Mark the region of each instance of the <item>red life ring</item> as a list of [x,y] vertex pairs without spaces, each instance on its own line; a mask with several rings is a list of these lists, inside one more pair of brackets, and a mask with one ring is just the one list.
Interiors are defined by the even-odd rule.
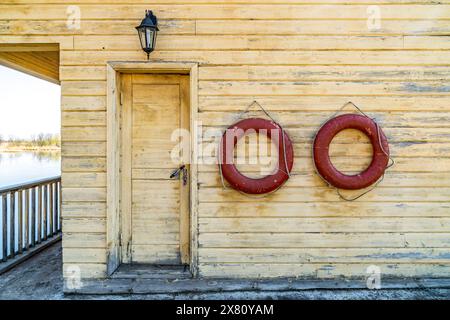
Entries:
[[[314,164],[321,177],[334,187],[344,189],[353,190],[365,188],[376,182],[384,173],[389,161],[389,148],[387,139],[383,132],[373,120],[365,116],[354,114],[346,114],[334,118],[326,122],[319,130],[314,140],[313,151]],[[333,165],[329,157],[329,146],[335,135],[345,129],[356,129],[361,131],[369,137],[373,148],[373,156],[372,161],[368,168],[362,172],[356,175],[346,175],[337,170]]]
[[[281,186],[290,176],[286,173],[286,168],[291,172],[293,165],[293,159],[294,155],[292,142],[285,131],[275,122],[259,118],[250,118],[238,122],[229,127],[224,134],[220,146],[219,170],[221,170],[223,176],[234,189],[250,194],[264,194],[275,190]],[[234,149],[239,139],[248,134],[248,130],[258,133],[263,130],[267,133],[267,137],[277,144],[279,157],[277,171],[273,174],[257,179],[250,178],[240,173],[233,162],[234,153]],[[277,139],[271,139],[274,129],[278,135]],[[227,137],[234,139],[227,148]]]

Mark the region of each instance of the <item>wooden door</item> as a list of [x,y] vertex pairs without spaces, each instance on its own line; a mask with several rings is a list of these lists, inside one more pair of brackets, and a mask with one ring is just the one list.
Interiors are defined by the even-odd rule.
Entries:
[[[179,75],[124,74],[122,78],[122,148],[122,193],[121,198],[122,222],[122,261],[132,263],[163,264],[188,264],[189,257],[189,178],[185,186],[182,179],[169,179],[171,172],[182,164],[186,164],[189,173],[189,165],[183,161],[182,157],[174,158],[174,149],[179,142],[172,138],[174,131],[181,128],[189,129],[189,76]],[[189,154],[189,150],[183,150],[184,155]]]

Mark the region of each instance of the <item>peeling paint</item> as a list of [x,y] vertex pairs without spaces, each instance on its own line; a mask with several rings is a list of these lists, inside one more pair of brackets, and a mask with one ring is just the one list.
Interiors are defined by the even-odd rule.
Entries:
[[408,83],[403,85],[401,89],[398,91],[418,92],[450,92],[450,85],[446,86],[431,86],[419,85],[412,83]]
[[[405,253],[384,253],[368,255],[361,255],[355,256],[356,258],[369,259],[415,259],[413,260],[420,259],[430,259],[430,254],[428,254],[417,252],[409,252]],[[450,252],[448,253],[441,253],[431,257],[434,259],[440,259],[445,260],[450,259]]]
[[404,142],[399,142],[398,141],[397,146],[404,147],[406,147],[414,145],[418,145],[427,144],[430,142],[424,141],[406,141]]

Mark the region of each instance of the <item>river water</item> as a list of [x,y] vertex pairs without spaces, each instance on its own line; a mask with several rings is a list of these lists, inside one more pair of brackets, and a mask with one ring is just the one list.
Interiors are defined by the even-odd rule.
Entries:
[[0,152],[0,188],[11,185],[28,182],[39,179],[56,176],[60,175],[61,170],[60,159],[60,152]]

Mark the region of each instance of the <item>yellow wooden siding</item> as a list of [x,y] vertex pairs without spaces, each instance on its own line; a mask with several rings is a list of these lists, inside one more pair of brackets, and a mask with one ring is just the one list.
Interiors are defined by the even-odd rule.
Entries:
[[[222,191],[216,165],[200,165],[199,170],[199,272],[204,276],[266,277],[283,276],[327,277],[339,276],[358,277],[366,275],[366,266],[378,264],[386,276],[448,276],[450,272],[450,124],[449,92],[450,88],[450,1],[414,0],[352,0],[350,5],[337,0],[154,0],[150,5],[144,0],[110,0],[106,6],[90,0],[70,1],[81,8],[81,29],[69,30],[66,25],[67,5],[64,0],[2,0],[0,6],[0,42],[59,43],[61,51],[62,119],[64,268],[74,264],[81,267],[83,277],[103,277],[106,270],[106,73],[105,62],[113,60],[144,60],[134,28],[142,18],[145,9],[152,9],[161,21],[156,50],[151,56],[155,59],[199,62],[199,118],[206,129],[221,130],[236,120],[236,115],[255,99],[265,106],[286,129],[294,142],[295,155],[294,175],[284,188],[263,200],[249,198],[232,191]],[[318,126],[350,99],[379,120],[388,138],[396,163],[377,189],[354,203],[344,202],[315,175],[310,155],[312,141]],[[333,162],[340,168],[351,171],[367,162],[370,149],[361,135],[349,133],[340,136],[332,151]],[[367,28],[368,5],[378,5],[381,13],[381,28],[373,31]],[[349,155],[358,157],[357,165],[350,164]]]

